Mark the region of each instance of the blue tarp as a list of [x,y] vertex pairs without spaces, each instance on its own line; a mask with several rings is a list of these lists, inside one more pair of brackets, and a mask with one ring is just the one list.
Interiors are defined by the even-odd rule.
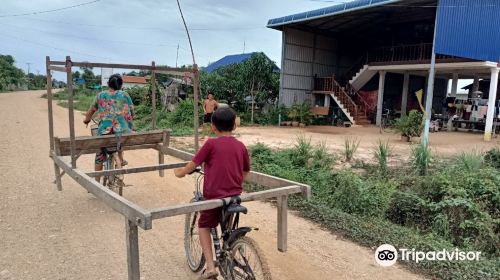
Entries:
[[486,61],[500,62],[500,0],[439,0],[436,38],[436,53]]

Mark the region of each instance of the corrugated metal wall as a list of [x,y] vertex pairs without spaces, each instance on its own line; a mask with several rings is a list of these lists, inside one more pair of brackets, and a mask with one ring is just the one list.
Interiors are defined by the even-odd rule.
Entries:
[[500,0],[439,0],[439,6],[436,39],[436,53],[445,54],[486,61],[499,62],[500,54]]
[[313,33],[290,28],[283,29],[283,43],[281,76],[280,103],[289,106],[294,102],[301,103],[305,100],[311,98],[311,92],[313,88],[313,78],[315,74],[320,77],[332,75],[335,71],[336,59],[336,50],[337,46],[335,40],[322,35],[316,35]]

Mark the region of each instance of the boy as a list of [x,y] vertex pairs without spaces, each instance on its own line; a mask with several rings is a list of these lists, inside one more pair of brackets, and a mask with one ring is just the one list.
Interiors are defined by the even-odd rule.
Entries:
[[207,98],[203,102],[203,109],[204,115],[203,115],[202,136],[203,140],[206,136],[206,125],[210,126],[212,116],[214,111],[218,108],[218,104],[216,100],[214,99],[214,95],[212,91],[209,91],[208,94]]
[[[236,115],[232,109],[226,107],[217,109],[213,114],[211,120],[211,128],[217,136],[217,138],[209,139],[206,142],[195,156],[192,161],[182,168],[175,169],[174,172],[177,177],[181,178],[195,170],[196,167],[204,163],[204,168],[205,176],[204,181],[203,194],[205,199],[218,199],[240,195],[242,191],[242,184],[244,179],[248,174],[250,170],[250,162],[248,152],[244,144],[239,141],[232,136],[232,132],[236,127],[235,123]],[[213,261],[212,246],[212,239],[210,233],[211,229],[216,227],[219,223],[221,215],[221,208],[201,212],[198,224],[200,241],[204,256],[206,260],[206,270],[201,274],[201,279],[216,279],[217,275]]]

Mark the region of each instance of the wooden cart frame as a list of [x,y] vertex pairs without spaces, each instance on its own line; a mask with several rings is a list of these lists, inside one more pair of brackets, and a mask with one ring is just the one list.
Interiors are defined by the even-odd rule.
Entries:
[[[122,142],[123,150],[148,149],[158,150],[158,165],[100,171],[84,171],[77,168],[77,160],[81,155],[94,153],[102,147],[116,147],[116,140],[114,136],[87,136],[75,137],[72,73],[72,67],[100,67],[122,69],[150,70],[152,74],[152,128],[156,127],[155,73],[177,74],[186,77],[185,69],[154,66],[154,62],[150,65],[108,64],[104,63],[72,62],[69,56],[63,61],[52,61],[46,56],[48,113],[50,152],[54,165],[57,190],[62,191],[61,177],[66,174],[107,205],[125,217],[126,244],[127,254],[128,280],[140,280],[138,234],[138,227],[147,230],[152,229],[154,220],[220,207],[224,204],[219,200],[210,200],[151,209],[145,209],[121,196],[94,180],[94,177],[115,174],[125,174],[158,171],[160,176],[164,177],[164,170],[171,169],[183,166],[193,158],[192,154],[170,147],[170,130],[160,130],[122,135]],[[242,202],[277,198],[277,248],[284,253],[287,249],[287,203],[289,195],[301,193],[306,198],[310,198],[310,186],[256,172],[251,172],[246,181],[266,187],[265,191],[241,194]],[[51,71],[67,72],[68,105],[70,134],[69,138],[62,138],[54,137]],[[196,64],[188,75],[192,79],[196,97],[199,89],[198,72]],[[181,163],[165,163],[165,154],[186,161]],[[197,139],[197,117],[195,117],[195,144]]]

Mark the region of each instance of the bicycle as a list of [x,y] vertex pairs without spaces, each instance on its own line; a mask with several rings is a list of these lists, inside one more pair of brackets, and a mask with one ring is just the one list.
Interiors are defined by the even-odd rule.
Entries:
[[380,133],[386,132],[391,126],[392,121],[391,118],[391,113],[389,109],[384,109],[383,112],[380,127]]
[[[120,135],[116,134],[115,135],[117,143],[116,147],[112,148],[101,148],[101,151],[106,155],[106,159],[103,163],[103,170],[114,170],[122,168],[122,162],[117,152],[121,150],[121,139]],[[103,176],[103,185],[107,187],[111,190],[117,193],[121,196],[123,195],[123,188],[126,186],[124,182],[124,174],[119,174],[117,175],[109,175]],[[98,121],[92,117],[92,121],[95,123],[91,127],[91,135],[96,137],[98,128]]]
[[[239,219],[240,213],[247,214],[247,208],[241,205],[241,199],[238,197],[232,197],[227,205],[224,201],[220,224],[221,234],[220,238],[216,227],[211,230],[216,258],[215,266],[224,280],[271,280],[270,271],[266,260],[261,253],[260,249],[254,241],[245,235],[256,228],[246,227],[239,227]],[[197,222],[200,212],[194,212],[186,215],[185,224],[185,233],[184,244],[189,268],[194,272],[198,272],[204,267],[205,261],[199,241]],[[194,197],[191,202],[203,201],[203,196],[200,190],[200,186],[204,175],[203,171],[199,167],[192,173],[198,173],[199,175],[195,180],[195,186]]]

